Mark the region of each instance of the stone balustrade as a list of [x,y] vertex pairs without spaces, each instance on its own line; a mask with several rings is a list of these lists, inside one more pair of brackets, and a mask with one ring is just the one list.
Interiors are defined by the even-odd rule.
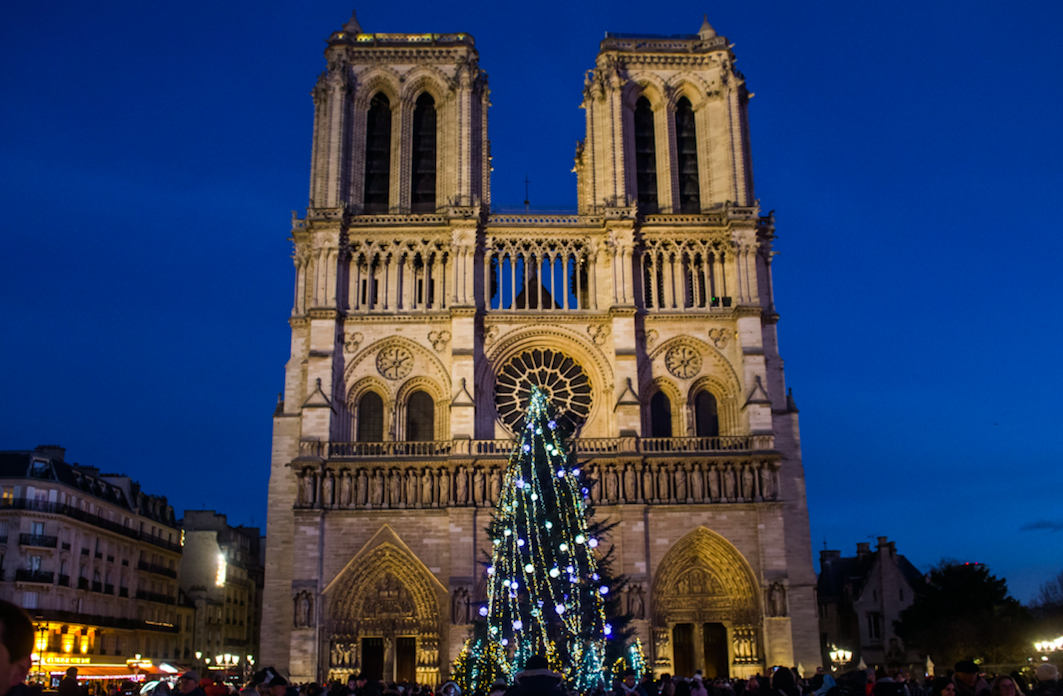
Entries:
[[[507,438],[479,440],[467,439],[424,441],[340,442],[300,441],[300,460],[374,459],[401,458],[495,457],[508,458],[514,449],[515,441]],[[577,455],[585,457],[612,456],[624,454],[725,456],[745,452],[769,452],[774,450],[774,438],[771,434],[757,435],[710,437],[644,438],[632,437],[610,438],[576,438],[571,443]]]
[[[297,508],[353,509],[410,509],[493,506],[499,497],[506,465],[503,461],[453,460],[443,463],[427,461],[418,464],[330,460],[303,457],[292,463],[298,481]],[[751,452],[743,456],[716,458],[635,457],[591,460],[583,465],[590,498],[597,505],[628,504],[677,505],[684,504],[772,502],[778,500],[778,463],[776,455],[757,456]],[[408,445],[413,443],[371,443],[375,445]],[[509,441],[463,441],[467,443]],[[370,443],[341,443],[365,445]]]

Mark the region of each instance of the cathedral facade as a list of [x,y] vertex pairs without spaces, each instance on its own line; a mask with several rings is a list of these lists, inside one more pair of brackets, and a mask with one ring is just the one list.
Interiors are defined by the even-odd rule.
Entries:
[[705,21],[699,34],[668,37],[607,35],[585,80],[586,137],[577,147],[578,212],[571,215],[491,214],[487,82],[468,34],[385,34],[364,32],[353,18],[327,40],[327,69],[316,83],[310,199],[305,218],[293,220],[294,298],[284,392],[274,416],[261,659],[302,681],[356,672],[435,685],[446,679],[484,596],[485,533],[530,385],[540,385],[576,433],[572,446],[591,479],[596,514],[616,524],[603,546],[615,548],[616,570],[631,578],[623,599],[656,673],[746,676],[779,664],[813,669],[820,662],[815,587],[796,408],[786,394],[771,283],[773,217],[761,215],[754,196],[747,113],[749,94],[728,42]]

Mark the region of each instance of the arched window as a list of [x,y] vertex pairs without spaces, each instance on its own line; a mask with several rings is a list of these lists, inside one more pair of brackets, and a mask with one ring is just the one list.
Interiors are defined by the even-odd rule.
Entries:
[[383,441],[384,423],[384,406],[382,398],[374,392],[368,392],[359,400],[358,409],[357,442],[378,442]]
[[695,122],[693,109],[689,100],[684,97],[678,100],[675,114],[677,153],[677,162],[679,174],[679,194],[680,212],[685,213],[697,213],[701,211]]
[[696,435],[700,437],[719,437],[719,422],[717,402],[715,396],[707,391],[701,391],[696,395],[694,403],[695,413]]
[[406,415],[406,441],[430,441],[435,439],[434,426],[434,399],[424,391],[417,391],[410,396],[407,406]]
[[364,186],[364,213],[387,213],[389,209],[391,122],[391,112],[390,103],[385,94],[378,93],[371,100],[366,122],[366,152]]
[[413,132],[411,201],[412,212],[436,212],[436,143],[437,139],[436,112],[432,96],[424,92],[416,101],[413,119]]
[[651,399],[650,405],[651,437],[672,437],[672,416],[670,400],[665,393],[658,391]]
[[636,103],[634,116],[637,201],[641,212],[656,213],[658,209],[655,140],[653,112],[647,97],[640,97]]

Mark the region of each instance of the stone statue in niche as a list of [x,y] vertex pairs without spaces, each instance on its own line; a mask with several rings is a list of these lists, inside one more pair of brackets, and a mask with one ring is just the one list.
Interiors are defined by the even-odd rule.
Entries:
[[450,474],[447,468],[442,469],[439,481],[439,494],[438,503],[439,507],[448,507],[451,501],[450,488]]
[[750,466],[744,466],[742,473],[742,494],[745,499],[752,500],[754,496],[754,476]]
[[401,496],[402,492],[402,487],[401,474],[398,469],[392,469],[390,473],[390,504],[391,508],[400,507],[402,500]]
[[703,475],[700,463],[695,463],[690,476],[690,485],[691,491],[690,496],[694,502],[701,502],[704,496]]
[[356,482],[356,494],[355,501],[356,505],[363,507],[368,503],[368,478],[365,470],[363,469],[358,471]]
[[732,469],[728,468],[722,472],[724,495],[728,501],[732,501],[736,498],[735,493],[735,486],[734,473]]
[[687,490],[687,473],[685,468],[681,463],[676,465],[674,478],[675,482],[675,498],[677,502],[683,502],[688,499]]
[[469,608],[470,598],[468,590],[463,587],[457,587],[452,594],[452,623],[456,625],[463,625],[469,623]]
[[642,585],[636,584],[630,587],[628,591],[627,611],[634,619],[641,620],[645,618],[645,608]]
[[330,471],[328,476],[324,478],[323,504],[326,506],[332,506],[334,501],[333,495],[334,495],[335,482],[334,475]]
[[654,491],[654,479],[653,474],[648,465],[644,465],[642,473],[642,499],[648,502],[655,498]]
[[294,618],[293,625],[297,628],[311,626],[313,611],[313,599],[308,591],[302,591],[296,595],[294,602]]
[[500,498],[502,483],[502,476],[500,467],[493,467],[491,475],[491,503],[497,503]]
[[405,474],[406,502],[408,507],[414,507],[416,503],[417,499],[418,478],[415,470],[411,469],[408,469]]
[[371,502],[374,507],[383,507],[383,489],[384,491],[383,472],[379,469],[374,470],[374,471],[371,483],[372,493]]
[[477,467],[473,476],[474,486],[473,496],[475,504],[482,506],[485,502],[485,477],[483,469],[481,467]]
[[340,490],[340,505],[344,507],[349,507],[351,504],[351,478],[349,470],[344,470],[341,477]]
[[668,481],[670,473],[667,464],[662,463],[659,467],[658,474],[658,497],[661,502],[667,502],[669,499],[669,481]]
[[459,466],[455,475],[455,491],[456,495],[455,502],[458,505],[463,505],[467,503],[468,489],[468,484],[467,473],[464,466]]
[[771,470],[767,468],[763,468],[760,472],[761,484],[761,493],[764,500],[770,500],[774,499],[775,493],[774,488],[774,484]]
[[777,581],[770,586],[768,593],[768,603],[769,615],[773,617],[784,617],[787,615],[786,602],[786,592],[785,588],[781,582]]
[[618,501],[618,495],[619,481],[617,472],[613,466],[609,464],[607,476],[607,499],[610,504]]
[[433,500],[433,484],[432,471],[430,468],[426,468],[422,473],[421,478],[421,503],[422,507],[431,507]]
[[720,496],[719,481],[719,471],[713,468],[710,468],[707,473],[708,484],[710,500],[714,502],[719,500]]
[[307,472],[304,477],[304,492],[303,503],[307,506],[312,506],[315,502],[316,497],[315,494],[317,479],[316,475],[312,472]]
[[624,476],[624,495],[626,501],[634,503],[638,499],[637,490],[637,477],[633,463],[629,464],[625,467]]

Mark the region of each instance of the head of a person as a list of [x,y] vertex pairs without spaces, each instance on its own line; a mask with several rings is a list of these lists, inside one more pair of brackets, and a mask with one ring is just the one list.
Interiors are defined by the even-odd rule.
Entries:
[[549,669],[549,664],[547,658],[541,655],[534,655],[527,659],[525,666],[525,670],[542,670]]
[[1057,681],[1059,678],[1059,673],[1058,669],[1055,665],[1048,663],[1043,663],[1037,667],[1036,672],[1037,680],[1040,682]]
[[629,689],[633,689],[635,687],[637,676],[636,671],[629,669],[623,673],[623,682],[625,686]]
[[758,693],[760,684],[759,685],[759,680],[755,677],[750,677],[747,681],[745,687],[745,691],[748,693]]
[[973,687],[977,681],[978,673],[978,669],[975,663],[970,660],[961,660],[955,664],[954,669],[956,679],[968,687]]
[[31,658],[34,642],[34,627],[29,617],[23,609],[9,602],[0,600],[0,684],[5,692],[15,685],[24,681],[31,667]]
[[944,677],[935,678],[931,687],[931,696],[956,696],[955,686],[951,679]]
[[773,690],[787,692],[797,685],[796,684],[793,673],[785,667],[781,667],[774,672],[771,685]]
[[999,675],[993,682],[991,686],[991,692],[992,696],[1023,696],[1014,681],[1009,675]]
[[287,680],[279,675],[272,678],[269,683],[271,696],[285,696],[289,687]]
[[186,672],[178,678],[177,683],[179,691],[183,694],[188,694],[195,690],[199,682],[199,677],[197,673],[193,672]]

